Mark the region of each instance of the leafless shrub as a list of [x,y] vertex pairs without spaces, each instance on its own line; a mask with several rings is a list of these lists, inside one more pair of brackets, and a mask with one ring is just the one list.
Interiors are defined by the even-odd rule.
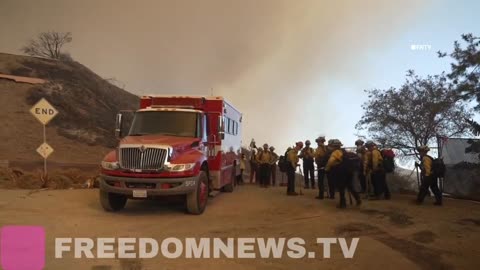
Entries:
[[36,39],[31,39],[27,45],[21,48],[22,52],[26,54],[31,56],[47,58],[60,60],[71,59],[69,55],[61,52],[62,47],[66,44],[72,42],[72,34],[69,32],[62,33],[51,31],[49,32],[43,32],[38,35]]

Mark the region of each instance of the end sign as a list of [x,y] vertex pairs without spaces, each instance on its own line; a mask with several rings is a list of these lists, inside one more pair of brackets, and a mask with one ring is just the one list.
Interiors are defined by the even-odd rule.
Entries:
[[58,113],[58,111],[45,99],[43,98],[35,104],[30,110],[31,113],[44,125],[45,125],[55,117]]

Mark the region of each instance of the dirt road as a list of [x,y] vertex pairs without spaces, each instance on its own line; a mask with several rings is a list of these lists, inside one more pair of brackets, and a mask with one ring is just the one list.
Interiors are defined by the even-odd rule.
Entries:
[[[367,201],[362,206],[340,211],[335,207],[336,202],[330,200],[320,201],[314,199],[315,191],[307,189],[304,196],[286,197],[284,188],[261,189],[255,186],[246,185],[238,188],[231,194],[220,194],[211,200],[205,213],[199,217],[184,214],[182,205],[155,201],[129,201],[125,210],[117,213],[105,213],[98,203],[98,190],[62,190],[33,192],[22,190],[0,190],[0,225],[40,225],[45,227],[47,234],[47,269],[90,269],[94,270],[123,269],[322,269],[477,269],[480,251],[480,204],[464,201],[446,199],[444,207],[433,207],[431,200],[421,207],[410,204],[413,197],[396,195],[392,201]],[[315,251],[318,256],[313,259],[308,258],[294,259],[284,256],[280,259],[225,259],[167,259],[160,256],[153,259],[73,259],[73,255],[60,259],[54,259],[54,237],[150,237],[160,241],[168,237],[183,239],[187,237],[218,237],[224,239],[230,237],[300,237],[305,239],[307,251]],[[354,259],[345,259],[338,245],[332,247],[331,259],[322,258],[322,248],[314,241],[318,237],[360,237]]]

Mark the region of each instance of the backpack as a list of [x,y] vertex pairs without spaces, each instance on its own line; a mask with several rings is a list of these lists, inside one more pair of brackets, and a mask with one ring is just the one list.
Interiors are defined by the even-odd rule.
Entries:
[[342,168],[345,172],[351,173],[357,170],[359,170],[361,162],[360,158],[357,154],[353,152],[350,152],[343,150],[342,149],[343,155],[341,166]]
[[287,172],[288,168],[290,165],[287,156],[288,156],[288,152],[286,150],[285,154],[279,157],[278,164],[279,170],[282,172]]
[[435,176],[440,178],[444,178],[446,170],[446,167],[444,163],[442,158],[434,158],[430,156],[428,156],[432,161],[432,171]]
[[395,155],[393,151],[390,149],[385,149],[379,152],[381,153],[383,160],[383,167],[385,172],[388,173],[393,173],[395,170],[395,163],[394,159]]

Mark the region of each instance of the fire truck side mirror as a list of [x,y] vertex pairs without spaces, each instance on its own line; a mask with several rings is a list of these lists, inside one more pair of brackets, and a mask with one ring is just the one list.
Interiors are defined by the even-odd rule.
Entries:
[[115,130],[115,135],[117,138],[121,138],[122,136],[122,115],[123,114],[119,113],[116,115]]

